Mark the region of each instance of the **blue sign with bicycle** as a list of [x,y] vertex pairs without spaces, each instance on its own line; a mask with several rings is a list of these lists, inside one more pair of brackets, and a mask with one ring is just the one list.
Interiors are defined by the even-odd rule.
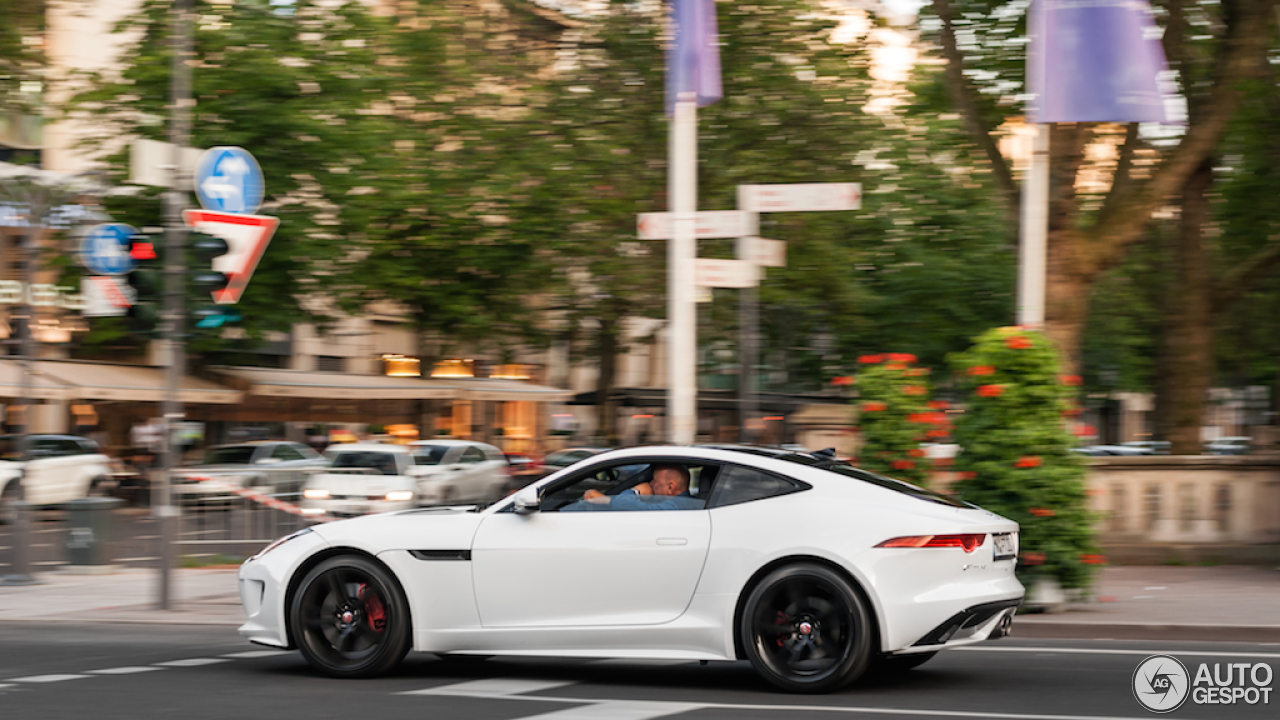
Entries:
[[237,214],[254,214],[263,202],[265,185],[263,173],[255,158],[243,148],[230,146],[220,146],[208,149],[198,159],[194,177],[196,193],[201,206],[207,210]]
[[102,275],[122,275],[132,272],[136,266],[136,261],[131,255],[131,238],[138,233],[132,226],[120,223],[108,223],[94,226],[82,238],[80,252],[82,262],[92,273]]

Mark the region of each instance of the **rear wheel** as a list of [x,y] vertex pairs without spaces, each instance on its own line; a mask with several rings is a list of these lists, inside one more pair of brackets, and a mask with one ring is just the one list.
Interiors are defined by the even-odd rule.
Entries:
[[791,692],[817,693],[833,691],[850,683],[864,673],[870,663],[872,652],[870,616],[859,594],[844,577],[824,566],[806,563],[782,567],[772,572],[753,588],[745,604],[740,627],[747,656],[757,673],[776,687]]
[[292,601],[289,626],[303,656],[313,668],[328,676],[344,678],[370,677],[385,673],[401,661],[410,648],[410,620],[407,603],[397,583],[385,569],[366,558],[355,556],[337,556],[323,561],[306,575]]

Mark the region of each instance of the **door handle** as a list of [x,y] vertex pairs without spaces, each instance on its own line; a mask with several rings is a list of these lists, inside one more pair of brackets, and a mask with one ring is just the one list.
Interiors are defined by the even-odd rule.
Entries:
[[656,540],[658,546],[683,546],[688,544],[687,538],[677,537],[661,537]]

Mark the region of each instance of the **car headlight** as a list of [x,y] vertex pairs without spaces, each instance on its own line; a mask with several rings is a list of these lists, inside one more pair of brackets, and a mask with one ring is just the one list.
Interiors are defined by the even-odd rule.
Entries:
[[245,562],[251,562],[261,557],[291,540],[312,532],[312,527],[305,527],[291,534],[278,539],[267,546],[260,551],[249,558]]
[[317,500],[329,498],[331,494],[329,490],[321,488],[311,488],[303,490],[303,497],[307,499]]
[[386,501],[397,502],[408,501],[413,499],[413,491],[402,490],[400,491],[392,491],[387,493],[384,498]]

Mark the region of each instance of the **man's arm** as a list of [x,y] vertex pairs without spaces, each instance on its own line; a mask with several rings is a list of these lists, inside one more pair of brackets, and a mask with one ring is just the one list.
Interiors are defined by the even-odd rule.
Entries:
[[652,495],[644,496],[629,494],[615,496],[610,504],[611,508],[618,511],[673,510],[684,510],[703,509],[705,502],[687,495],[667,496]]

